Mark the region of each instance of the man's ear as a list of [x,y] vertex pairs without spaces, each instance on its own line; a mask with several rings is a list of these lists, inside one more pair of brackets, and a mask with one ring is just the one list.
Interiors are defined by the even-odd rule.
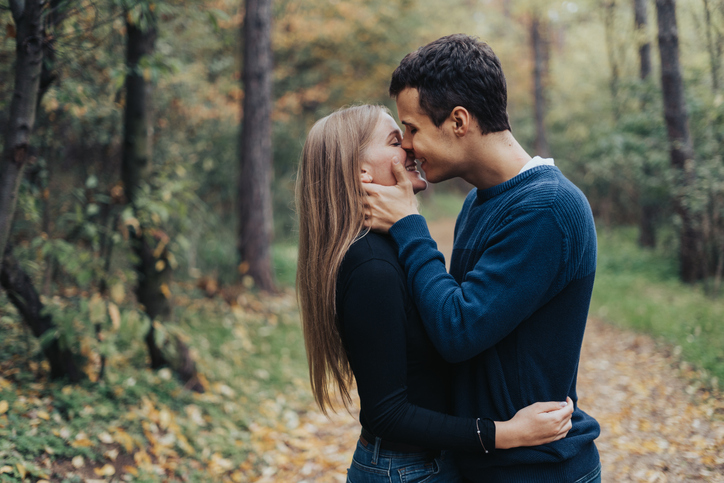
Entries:
[[456,106],[451,112],[448,120],[452,125],[454,134],[459,137],[462,137],[466,135],[471,126],[472,117],[468,110],[461,106]]
[[367,169],[367,168],[363,166],[361,170],[361,181],[364,183],[372,183],[373,179],[370,173]]

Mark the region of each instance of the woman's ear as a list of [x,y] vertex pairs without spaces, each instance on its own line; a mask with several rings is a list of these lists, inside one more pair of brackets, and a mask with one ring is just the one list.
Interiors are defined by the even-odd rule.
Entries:
[[364,183],[372,183],[373,179],[371,175],[367,169],[363,167],[361,171],[361,181]]

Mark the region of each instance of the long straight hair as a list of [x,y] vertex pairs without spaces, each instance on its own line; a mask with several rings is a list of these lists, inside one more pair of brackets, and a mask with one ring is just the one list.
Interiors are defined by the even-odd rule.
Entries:
[[329,383],[337,387],[345,408],[352,402],[349,393],[352,374],[339,329],[336,308],[336,283],[342,261],[348,249],[358,238],[366,233],[364,226],[364,192],[361,181],[361,161],[372,134],[383,113],[390,113],[384,106],[361,105],[339,110],[315,123],[306,140],[298,170],[296,185],[296,203],[299,220],[299,250],[296,285],[312,389],[316,402],[324,413],[333,406]]

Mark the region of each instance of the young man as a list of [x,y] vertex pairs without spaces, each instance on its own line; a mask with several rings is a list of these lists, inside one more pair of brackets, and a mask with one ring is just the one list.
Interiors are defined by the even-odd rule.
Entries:
[[572,428],[565,439],[543,446],[502,450],[483,455],[457,454],[455,459],[469,481],[502,482],[564,482],[587,483],[600,481],[600,461],[594,441],[601,431],[597,422],[577,407],[576,380],[581,346],[594,278],[596,262],[596,233],[590,208],[584,195],[561,174],[550,159],[531,158],[512,136],[506,111],[507,88],[499,60],[487,44],[465,35],[453,35],[437,40],[406,56],[393,74],[389,93],[396,98],[399,117],[406,130],[402,147],[414,154],[431,183],[459,176],[476,187],[469,194],[457,219],[450,274],[446,273],[444,262],[418,209],[402,162],[392,168],[399,184],[393,187],[365,184],[368,195],[368,225],[376,231],[389,232],[396,241],[409,286],[427,330],[441,355],[455,364],[454,409],[457,415],[475,417],[482,415],[499,420],[510,419],[517,410],[536,401],[565,400],[568,395],[576,402]]

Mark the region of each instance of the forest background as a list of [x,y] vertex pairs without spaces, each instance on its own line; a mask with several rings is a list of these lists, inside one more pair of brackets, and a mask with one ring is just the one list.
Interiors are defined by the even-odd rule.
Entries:
[[[635,1],[450,0],[442,4],[431,0],[240,1],[0,0],[0,128],[4,152],[0,165],[0,228],[7,226],[0,298],[0,481],[80,481],[115,477],[130,481],[247,481],[263,457],[250,450],[250,428],[266,419],[295,420],[294,400],[310,400],[293,290],[296,250],[293,193],[296,166],[305,135],[315,120],[343,106],[359,103],[395,104],[386,94],[391,72],[405,54],[443,35],[464,31],[489,43],[500,57],[508,80],[510,117],[514,133],[530,153],[553,156],[563,173],[582,189],[591,203],[599,228],[599,270],[591,314],[656,335],[695,375],[695,390],[716,393],[724,373],[721,284],[724,273],[724,98],[721,65],[724,42],[723,0]],[[244,199],[246,166],[240,139],[247,124],[245,71],[251,46],[243,31],[252,10],[269,9],[271,50],[270,159],[260,159],[268,174],[268,208]],[[13,99],[32,82],[22,82],[17,45],[36,55],[36,108],[21,150],[15,150]],[[422,196],[423,211],[430,219],[454,215],[468,186],[455,181],[432,187]],[[672,107],[665,72],[672,72],[671,33],[662,35],[662,12],[675,6],[678,26],[676,66],[682,88],[681,105]],[[241,247],[249,237],[270,248],[273,275],[262,281]],[[37,4],[40,36],[25,37],[27,13]],[[257,229],[240,229],[243,218],[260,211],[266,219]],[[16,198],[10,203],[9,172],[19,166]],[[672,120],[687,132],[672,135]]]

